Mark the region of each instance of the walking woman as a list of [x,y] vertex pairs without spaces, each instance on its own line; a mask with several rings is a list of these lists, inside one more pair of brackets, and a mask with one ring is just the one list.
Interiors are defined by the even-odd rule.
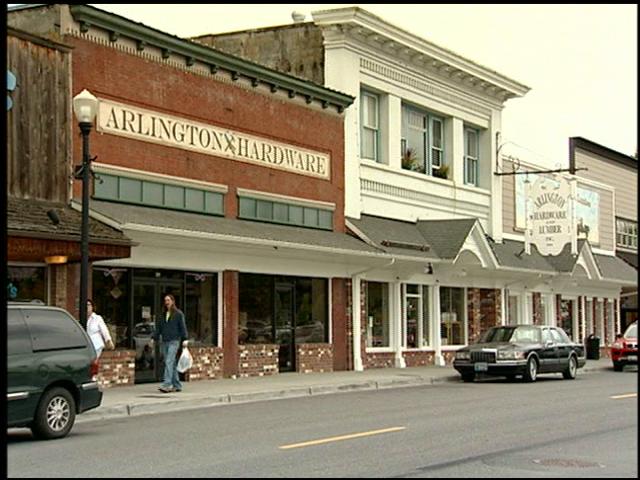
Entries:
[[87,299],[87,315],[88,315],[86,331],[91,339],[98,358],[101,356],[101,353],[106,346],[108,350],[114,350],[114,345],[108,329],[104,321],[103,317],[94,312],[94,305],[92,299]]
[[164,375],[164,380],[159,389],[162,393],[179,392],[182,390],[182,386],[177,369],[177,354],[180,346],[187,347],[187,336],[185,320],[183,312],[177,308],[174,295],[168,294],[164,296],[164,305],[166,309],[165,317],[159,320],[157,327],[153,335],[153,340],[158,341],[159,337],[162,337],[162,344],[165,364]]

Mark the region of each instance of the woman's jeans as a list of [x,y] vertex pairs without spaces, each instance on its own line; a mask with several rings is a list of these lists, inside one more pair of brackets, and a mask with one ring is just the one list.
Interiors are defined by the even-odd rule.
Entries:
[[182,385],[179,379],[179,375],[177,369],[177,361],[176,357],[180,343],[179,339],[174,341],[164,342],[163,345],[164,362],[165,364],[163,385],[166,387],[172,387],[176,389],[182,389]]

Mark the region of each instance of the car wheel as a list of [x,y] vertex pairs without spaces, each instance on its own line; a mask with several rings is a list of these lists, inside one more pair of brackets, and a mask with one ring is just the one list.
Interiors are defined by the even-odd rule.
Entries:
[[32,432],[38,437],[45,439],[61,438],[67,435],[71,429],[74,423],[76,406],[73,396],[67,389],[56,387],[45,392],[42,397],[36,411],[36,416],[32,425]]
[[623,369],[623,364],[619,362],[613,362],[613,367],[614,371],[619,372],[621,372]]
[[570,356],[569,361],[567,368],[563,371],[563,375],[564,379],[574,379],[576,378],[577,370],[577,362],[575,356],[571,355],[573,356]]
[[473,382],[475,378],[475,373],[473,372],[468,372],[470,373],[465,373],[461,374],[462,380],[465,382]]
[[533,356],[528,359],[525,372],[523,376],[524,380],[528,382],[535,382],[537,378],[538,368],[538,364],[535,358]]

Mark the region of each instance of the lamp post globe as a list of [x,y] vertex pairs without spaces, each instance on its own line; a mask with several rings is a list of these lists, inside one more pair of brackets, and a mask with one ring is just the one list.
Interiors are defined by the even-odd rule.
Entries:
[[73,98],[73,109],[79,125],[82,135],[82,142],[83,150],[81,174],[82,184],[82,211],[81,234],[81,261],[80,286],[79,319],[82,326],[86,328],[89,272],[89,188],[91,169],[91,160],[89,152],[89,137],[98,108],[98,99],[85,89]]

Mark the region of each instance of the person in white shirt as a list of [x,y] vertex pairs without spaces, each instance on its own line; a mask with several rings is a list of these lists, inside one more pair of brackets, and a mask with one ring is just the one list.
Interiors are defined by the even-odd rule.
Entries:
[[87,332],[94,346],[98,358],[100,357],[102,350],[106,347],[110,350],[114,350],[114,345],[107,327],[102,316],[99,315],[93,311],[93,302],[89,299],[87,302]]

